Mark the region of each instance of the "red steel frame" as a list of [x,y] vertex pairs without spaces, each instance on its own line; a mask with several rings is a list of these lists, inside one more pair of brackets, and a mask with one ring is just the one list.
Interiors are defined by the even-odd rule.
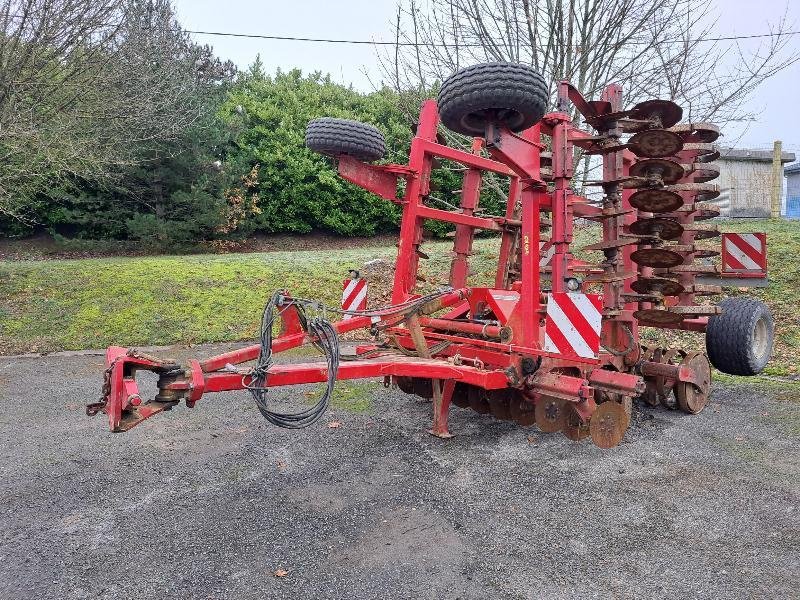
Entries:
[[[447,415],[456,382],[492,389],[517,388],[533,401],[542,396],[569,400],[585,420],[595,411],[594,389],[634,396],[645,389],[641,374],[650,367],[678,381],[693,381],[694,374],[684,366],[641,364],[637,322],[632,313],[642,304],[624,301],[623,294],[631,292],[629,280],[604,283],[603,346],[625,349],[632,334],[634,342],[625,354],[601,351],[596,358],[568,358],[543,350],[546,298],[543,293],[539,255],[541,212],[551,213],[552,225],[551,242],[555,248],[550,277],[550,292],[567,292],[566,281],[587,267],[570,254],[575,217],[603,220],[603,240],[617,240],[636,217],[628,201],[633,190],[621,190],[622,211],[611,218],[570,189],[575,147],[591,148],[596,137],[575,127],[566,109],[570,101],[586,118],[618,111],[622,103],[622,89],[615,85],[606,87],[600,101],[588,102],[567,82],[559,83],[559,111],[548,113],[539,123],[518,135],[501,127],[487,126],[485,138],[476,138],[469,153],[437,142],[439,119],[436,103],[429,99],[422,106],[407,165],[369,165],[344,155],[338,158],[339,176],[403,207],[392,300],[393,305],[420,297],[416,289],[424,220],[433,219],[456,225],[449,284],[454,288],[421,315],[394,323],[387,331],[401,347],[418,351],[420,358],[389,355],[341,364],[337,379],[414,377],[432,379],[442,395],[434,404],[432,434],[448,436]],[[221,369],[256,359],[261,348],[254,345],[200,361],[190,361],[188,370],[176,371],[175,366],[114,346],[107,351],[108,381],[105,405],[93,409],[106,411],[113,431],[124,431],[184,398],[190,408],[204,393],[241,389],[248,383],[248,376]],[[430,208],[424,203],[431,190],[431,173],[437,158],[456,162],[466,167],[458,212]],[[500,233],[497,273],[493,288],[468,287],[468,261],[476,229]],[[509,179],[509,198],[505,215],[492,217],[477,215],[482,173],[491,172]],[[325,381],[328,372],[323,362],[272,366],[266,384],[276,386]],[[282,312],[284,329],[273,342],[273,352],[280,352],[312,341],[301,328],[294,309]],[[629,150],[621,149],[602,154],[605,181],[623,179],[636,158]],[[141,368],[165,373],[157,400],[143,404],[138,395],[134,373]],[[541,174],[542,134],[551,137],[552,183],[549,187]],[[371,327],[370,317],[356,317],[333,324],[339,333]],[[460,319],[489,308],[500,324],[488,326]],[[516,242],[520,246],[521,272],[514,278],[506,270]],[[708,317],[685,320],[675,327],[703,332]],[[623,264],[630,267],[632,246],[622,247]],[[431,346],[445,340],[451,344],[430,357]],[[404,197],[396,198],[400,178],[406,181]],[[691,293],[679,296],[678,303],[692,304]],[[432,313],[445,309],[445,313],[433,318]],[[365,344],[360,351],[377,349]]]

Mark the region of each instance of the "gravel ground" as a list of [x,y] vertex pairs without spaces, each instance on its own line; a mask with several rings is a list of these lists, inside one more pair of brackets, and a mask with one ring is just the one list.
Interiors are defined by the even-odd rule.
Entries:
[[[102,357],[81,355],[0,359],[0,598],[438,598],[796,598],[800,584],[800,428],[800,401],[795,392],[717,386],[707,411],[693,418],[664,410],[638,409],[623,444],[609,451],[454,408],[450,429],[458,436],[445,442],[426,435],[429,406],[396,390],[378,390],[371,411],[361,414],[336,411],[310,429],[289,432],[266,425],[243,392],[204,397],[193,411],[181,406],[124,434],[110,434],[102,417],[86,418],[82,405],[98,395]],[[193,351],[206,356],[219,349],[205,346]],[[338,429],[325,426],[334,419],[343,423]]]

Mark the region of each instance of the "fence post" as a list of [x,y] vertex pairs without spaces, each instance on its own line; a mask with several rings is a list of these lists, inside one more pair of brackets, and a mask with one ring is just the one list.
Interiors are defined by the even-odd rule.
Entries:
[[783,185],[783,175],[781,158],[782,156],[782,142],[779,140],[775,140],[773,149],[772,176],[771,209],[771,218],[775,219],[780,218],[781,210],[781,205]]

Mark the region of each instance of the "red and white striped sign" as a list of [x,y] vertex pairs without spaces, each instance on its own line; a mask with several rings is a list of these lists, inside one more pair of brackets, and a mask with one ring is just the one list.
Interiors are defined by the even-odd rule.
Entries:
[[[366,309],[367,305],[367,282],[362,278],[350,278],[343,281],[342,309],[357,311]],[[352,318],[352,315],[345,314],[343,318],[345,320]]]
[[599,352],[602,315],[602,294],[562,293],[549,293],[546,312],[544,350],[550,352],[568,356],[575,356],[585,358],[596,358]]
[[555,251],[555,246],[549,240],[539,241],[540,256],[539,267],[552,267],[552,261]]
[[722,233],[722,257],[723,273],[766,275],[767,259],[766,233]]

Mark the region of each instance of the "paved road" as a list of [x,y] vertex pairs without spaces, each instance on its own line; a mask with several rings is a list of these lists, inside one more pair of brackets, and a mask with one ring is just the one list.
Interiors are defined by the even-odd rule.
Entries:
[[125,434],[109,434],[101,417],[85,418],[82,403],[97,396],[100,356],[0,359],[0,598],[438,598],[791,598],[800,587],[800,443],[800,402],[791,390],[782,395],[753,389],[717,388],[707,411],[694,418],[659,410],[639,410],[622,446],[608,451],[454,408],[454,439],[444,442],[425,435],[428,407],[395,390],[378,390],[369,414],[333,413],[343,426],[329,429],[324,421],[305,431],[282,431],[263,422],[246,395],[237,392],[204,399],[193,411],[182,406]]

